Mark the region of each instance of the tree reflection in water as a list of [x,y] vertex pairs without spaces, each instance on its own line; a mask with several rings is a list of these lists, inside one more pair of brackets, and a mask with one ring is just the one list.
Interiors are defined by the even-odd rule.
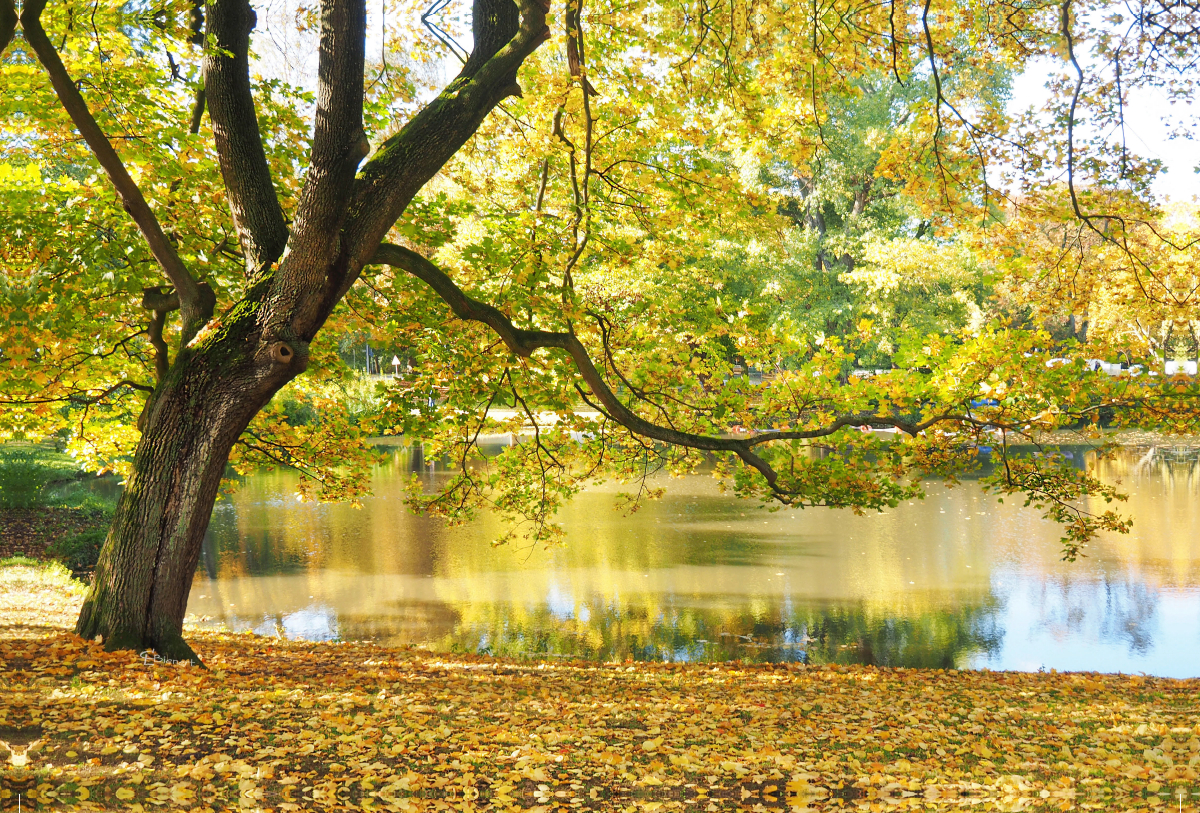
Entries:
[[967,656],[989,652],[998,648],[1002,635],[996,628],[994,607],[974,607],[908,616],[882,616],[861,606],[823,606],[788,612],[779,607],[762,615],[733,610],[725,612],[688,607],[675,609],[650,620],[644,607],[611,608],[591,606],[587,622],[556,618],[547,611],[517,627],[502,621],[491,626],[462,626],[436,643],[443,649],[509,656],[549,655],[597,660],[710,661],[854,663],[888,666],[952,668],[962,664]]

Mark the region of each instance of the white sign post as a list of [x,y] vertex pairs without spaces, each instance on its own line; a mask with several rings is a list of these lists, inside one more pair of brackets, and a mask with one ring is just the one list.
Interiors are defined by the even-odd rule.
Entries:
[[391,361],[392,366],[394,367],[395,375],[397,378],[399,375],[399,369],[400,361],[397,356],[394,355]]

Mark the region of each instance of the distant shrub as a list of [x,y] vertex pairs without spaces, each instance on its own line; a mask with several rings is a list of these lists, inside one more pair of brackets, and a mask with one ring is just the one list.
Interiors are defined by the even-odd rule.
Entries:
[[280,399],[280,405],[289,425],[296,426],[306,426],[316,421],[318,416],[316,411],[311,404],[304,400],[288,395]]
[[24,449],[0,451],[0,508],[32,508],[44,505],[46,486],[58,478],[58,472],[52,467],[45,465],[34,452]]
[[107,534],[107,528],[93,528],[57,540],[47,547],[47,553],[75,572],[88,571],[94,569]]
[[65,508],[79,509],[92,513],[102,513],[111,517],[115,510],[116,498],[108,495],[96,493],[88,489],[86,483],[77,481],[60,488],[50,487],[45,496],[45,504]]

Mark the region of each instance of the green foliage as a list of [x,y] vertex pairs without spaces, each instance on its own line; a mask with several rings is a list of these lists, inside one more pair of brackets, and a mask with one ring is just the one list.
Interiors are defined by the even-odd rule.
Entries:
[[48,564],[19,554],[14,556],[4,558],[0,558],[0,568],[19,567],[25,567],[32,568],[45,566]]
[[115,499],[101,495],[90,489],[80,478],[81,473],[76,462],[64,455],[43,447],[11,447],[0,450],[0,509],[65,508],[77,511],[85,530],[54,539],[45,551],[75,573],[94,568],[115,509]]
[[106,523],[104,527],[88,529],[80,533],[71,535],[56,541],[47,547],[47,553],[65,565],[73,572],[87,571],[95,567],[102,547],[107,535]]
[[56,507],[75,509],[95,514],[106,514],[111,516],[115,509],[116,503],[116,497],[98,493],[90,488],[86,482],[77,480],[66,485],[51,488],[46,499],[47,504]]
[[33,450],[17,448],[0,450],[0,508],[32,508],[44,505],[47,486],[57,478],[57,472],[45,464]]
[[0,578],[0,586],[17,589],[35,587],[39,589],[51,588],[65,591],[70,595],[77,596],[85,592],[86,586],[74,577],[70,569],[59,562],[36,560],[20,555],[0,559],[0,571],[6,571]]
[[48,506],[112,512],[116,501],[99,494],[87,487],[84,481],[86,475],[76,459],[45,446],[0,446],[0,508],[28,508]]

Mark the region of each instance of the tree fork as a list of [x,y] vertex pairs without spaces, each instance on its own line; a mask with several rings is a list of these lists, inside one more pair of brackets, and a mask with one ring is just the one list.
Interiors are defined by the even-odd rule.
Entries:
[[356,182],[356,169],[370,148],[362,128],[362,74],[365,9],[361,0],[323,0],[318,102],[312,156],[291,232],[279,229],[266,159],[240,128],[257,126],[244,63],[237,58],[246,43],[252,11],[246,0],[210,0],[207,9],[211,32],[227,35],[233,59],[206,61],[205,98],[216,129],[229,124],[215,140],[242,247],[251,259],[249,291],[221,316],[212,320],[213,291],[191,277],[168,242],[154,240],[162,231],[113,149],[98,128],[37,21],[46,0],[28,0],[26,22],[63,103],[126,202],[137,223],[151,248],[166,246],[160,261],[178,297],[158,288],[147,292],[146,307],[156,314],[178,302],[184,321],[180,348],[147,405],[132,472],[120,501],[75,631],[83,637],[102,639],[106,649],[151,649],[168,658],[200,662],[181,635],[187,597],[224,469],[234,443],[275,393],[305,368],[311,341],[415,193],[452,157],[501,98],[513,92],[517,67],[548,36],[543,0],[477,0],[474,24],[477,45],[468,70],[400,132],[367,173],[375,183]]

